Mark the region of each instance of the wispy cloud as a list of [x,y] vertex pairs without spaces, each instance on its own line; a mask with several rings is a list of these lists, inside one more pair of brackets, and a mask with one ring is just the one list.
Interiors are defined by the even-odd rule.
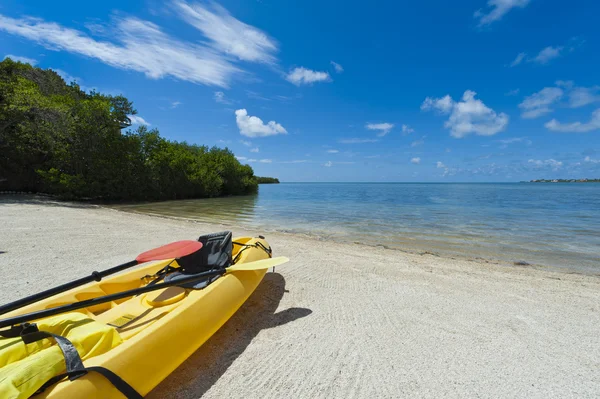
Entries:
[[528,163],[533,165],[533,166],[538,168],[549,167],[554,171],[558,170],[563,167],[563,162],[555,160],[556,159],[538,160],[530,159],[529,158]]
[[166,34],[156,24],[136,18],[117,19],[109,32],[116,42],[98,41],[80,31],[64,27],[58,24],[33,18],[15,19],[0,15],[0,30],[29,39],[49,49],[66,51],[97,59],[116,68],[138,71],[153,79],[157,79],[169,76],[182,80],[200,84],[221,86],[226,87],[233,76],[242,72],[225,57],[206,45],[194,44],[178,40]]
[[474,17],[479,20],[477,25],[482,26],[491,24],[492,22],[500,20],[507,13],[514,8],[524,8],[529,4],[530,0],[488,0],[486,10],[479,9],[474,13]]
[[259,162],[262,163],[271,163],[274,162],[270,159],[260,159]]
[[254,144],[252,142],[244,140],[240,140],[240,143],[244,145],[245,146],[250,147]]
[[511,68],[521,64],[525,61],[529,63],[536,63],[540,65],[545,65],[569,52],[571,52],[582,46],[585,42],[581,37],[573,37],[564,44],[562,45],[548,46],[539,51],[538,53],[531,57],[527,57],[527,52],[520,52],[513,61],[509,65]]
[[584,162],[589,163],[597,164],[600,163],[600,159],[594,159],[589,156],[587,156],[584,158]]
[[392,129],[395,125],[391,123],[367,123],[365,126],[366,129],[371,130],[378,131],[377,136],[380,137],[386,136]]
[[409,127],[408,125],[404,124],[402,126],[402,132],[405,136],[406,135],[413,133],[415,131],[414,129]]
[[263,137],[281,134],[287,134],[286,129],[280,124],[274,121],[270,121],[266,124],[259,118],[255,116],[249,116],[246,109],[239,109],[235,111],[236,118],[236,122],[241,134],[250,137]]
[[531,61],[543,65],[548,63],[552,60],[559,57],[564,49],[563,46],[552,47],[554,46],[548,46],[540,51]]
[[[524,98],[523,102],[519,106],[522,111],[522,117],[528,119],[536,118],[540,116],[554,111],[553,106],[559,105],[564,107],[577,108],[600,101],[600,86],[584,87],[575,86],[574,82],[570,81],[557,81],[555,87],[546,87],[538,92]],[[566,102],[560,102],[564,97],[568,98]]]
[[551,112],[554,110],[550,106],[559,100],[564,94],[563,90],[557,87],[547,87],[525,98],[522,103],[518,104],[522,112],[521,116],[526,119],[532,119]]
[[580,107],[596,102],[600,101],[600,86],[594,86],[589,88],[583,87],[574,87],[568,91],[568,95],[569,99],[568,103],[569,107],[574,108]]
[[307,160],[292,160],[288,161],[282,161],[277,163],[288,164],[294,164],[305,163],[310,162]]
[[278,46],[275,40],[259,29],[240,21],[232,16],[225,8],[214,2],[208,3],[196,3],[192,4],[182,1],[175,1],[174,6],[181,17],[188,23],[203,33],[210,41],[210,46],[220,52],[237,57],[241,60],[269,64],[277,62],[274,54],[278,51]]
[[327,82],[331,81],[329,73],[325,72],[311,70],[303,67],[297,67],[290,71],[286,78],[290,82],[298,86],[303,85],[308,85],[317,82]]
[[178,101],[173,101],[171,104],[170,108],[173,109],[177,108],[178,106],[182,104],[182,102]]
[[272,64],[276,62],[275,54],[278,49],[277,43],[261,30],[244,23],[231,16],[226,9],[216,3],[204,4],[192,4],[177,0],[173,5],[179,16],[202,32],[206,39],[194,42],[189,42],[177,39],[167,34],[156,24],[133,17],[115,18],[113,25],[92,30],[97,34],[101,33],[104,39],[98,40],[79,30],[65,27],[53,22],[47,22],[38,18],[28,18],[16,19],[0,15],[0,30],[25,38],[54,51],[65,51],[96,59],[116,68],[141,72],[151,79],[169,77],[204,85],[227,87],[233,78],[244,73],[235,63],[236,59],[242,61]]
[[128,117],[130,120],[132,125],[152,125],[140,116],[136,115],[128,115]]
[[369,143],[373,143],[378,141],[377,139],[373,139],[353,138],[348,138],[346,139],[341,139],[340,138],[339,143],[346,144],[358,144]]
[[328,161],[322,166],[329,167],[333,166],[333,163],[330,161]]
[[410,162],[413,164],[420,164],[421,162],[421,158],[419,157],[415,157],[411,158]]
[[600,109],[596,109],[592,114],[590,121],[583,123],[578,121],[571,123],[562,123],[554,119],[553,119],[545,124],[546,128],[552,131],[566,133],[585,133],[600,129]]
[[340,73],[344,72],[344,68],[339,64],[333,61],[330,61],[331,65],[333,66],[336,73]]
[[259,152],[259,148],[257,147],[253,148],[252,147],[249,151],[252,153],[257,153]]
[[472,133],[477,135],[490,136],[498,133],[505,129],[508,124],[509,118],[504,112],[497,113],[492,109],[488,107],[479,99],[475,99],[476,92],[468,90],[463,93],[462,101],[455,101],[448,95],[441,98],[433,98],[427,97],[421,106],[422,111],[435,110],[443,114],[448,114],[449,118],[444,125],[447,129],[450,129],[451,135],[456,138],[462,138]]
[[526,143],[525,144],[529,145],[532,144],[531,140],[530,140],[526,137],[517,137],[519,138],[515,138],[496,140],[496,141],[503,144]]
[[37,60],[30,58],[22,56],[18,56],[10,54],[8,54],[3,58],[5,59],[9,58],[14,61],[31,64],[31,65],[35,65],[39,62]]
[[522,52],[516,56],[516,58],[510,63],[509,67],[514,67],[522,63],[524,60],[526,56],[526,53]]
[[327,150],[327,153],[334,154],[339,153],[339,150],[333,149],[329,149],[331,150]]
[[436,166],[438,168],[446,168],[446,165],[442,164],[444,163],[440,161],[437,161]]
[[232,101],[227,98],[224,92],[220,91],[216,91],[215,93],[214,91],[214,99],[217,103],[226,104],[232,104]]
[[423,136],[423,137],[419,139],[414,141],[411,143],[411,147],[415,147],[423,145],[425,143],[424,138],[425,140],[426,136]]

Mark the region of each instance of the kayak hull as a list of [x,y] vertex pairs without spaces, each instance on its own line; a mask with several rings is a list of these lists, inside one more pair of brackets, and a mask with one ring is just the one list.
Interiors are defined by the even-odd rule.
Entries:
[[[83,309],[82,312],[96,321],[119,327],[115,327],[123,339],[122,343],[106,353],[89,359],[84,362],[85,367],[100,366],[108,369],[130,384],[140,395],[145,395],[170,374],[205,342],[232,316],[254,291],[263,278],[267,269],[255,271],[240,271],[224,275],[203,289],[198,290],[175,287],[140,295],[120,301]],[[89,284],[12,312],[6,316],[13,316],[127,289],[138,288],[144,285],[142,277],[151,275],[162,269],[170,261],[160,261],[147,264],[122,274],[107,278],[98,283]],[[36,398],[123,398],[122,394],[104,377],[94,372],[89,373],[73,381],[65,380],[49,388]],[[261,249],[252,247],[243,251],[237,264],[265,259],[270,256]],[[265,240],[245,237],[234,240],[252,244],[258,241],[268,247]],[[239,248],[234,247],[234,255]]]

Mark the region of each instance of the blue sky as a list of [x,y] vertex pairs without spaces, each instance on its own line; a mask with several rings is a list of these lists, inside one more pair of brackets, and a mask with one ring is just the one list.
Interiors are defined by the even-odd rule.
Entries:
[[170,139],[231,148],[241,161],[250,163],[258,175],[277,176],[283,181],[512,181],[554,177],[600,177],[600,33],[597,20],[600,3],[593,1],[492,0],[396,2],[347,1],[343,2],[261,0],[209,2],[174,0],[68,2],[4,0],[0,6],[0,58],[8,56],[57,70],[68,80],[76,80],[83,88],[127,96],[139,110],[134,122],[150,124]]

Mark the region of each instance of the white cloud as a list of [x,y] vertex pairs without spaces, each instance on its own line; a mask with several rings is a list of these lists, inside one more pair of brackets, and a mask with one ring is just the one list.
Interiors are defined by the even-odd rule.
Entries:
[[446,168],[446,167],[441,161],[437,161],[436,166],[438,168]]
[[574,51],[583,45],[585,41],[578,37],[571,37],[564,45],[556,46],[548,46],[539,51],[534,57],[528,57],[525,52],[520,53],[510,65],[510,68],[520,64],[524,61],[531,63],[536,63],[542,65],[546,65],[551,61],[564,55],[565,53]]
[[411,158],[410,162],[413,164],[420,164],[421,160],[421,158],[419,157],[413,157],[415,158]]
[[334,68],[337,74],[338,73],[342,73],[344,70],[344,68],[339,64],[333,61],[330,61],[331,64]]
[[232,102],[228,99],[226,97],[225,93],[221,91],[217,91],[215,92],[214,93],[214,99],[217,103],[226,104],[232,104]]
[[532,119],[553,111],[549,106],[556,102],[564,95],[563,90],[557,87],[546,87],[538,92],[526,97],[518,107],[522,109],[521,117],[528,119]]
[[244,145],[244,146],[251,147],[253,145],[252,142],[243,140],[240,140],[240,143]]
[[584,162],[598,164],[596,163],[600,163],[600,159],[593,159],[589,156],[587,156],[584,158]]
[[22,56],[18,56],[10,54],[8,54],[3,58],[5,59],[9,58],[14,61],[18,62],[27,63],[32,65],[36,65],[38,61],[34,59]]
[[402,126],[402,132],[405,136],[406,135],[413,133],[415,131],[414,129],[409,127],[408,125],[404,124]]
[[307,160],[293,160],[289,161],[282,161],[278,163],[287,164],[294,164],[305,163],[310,162]]
[[485,12],[480,9],[474,13],[474,17],[479,20],[479,26],[482,26],[490,24],[495,21],[499,20],[513,8],[524,8],[529,4],[530,0],[488,0],[487,5],[488,9]]
[[356,144],[371,143],[378,142],[378,140],[376,139],[368,139],[354,138],[351,138],[347,139],[341,139],[340,138],[339,143],[346,144]]
[[450,96],[450,95],[443,96],[445,97],[435,99],[433,98],[427,97],[424,101],[420,108],[421,110],[425,111],[435,109],[443,113],[449,113],[452,109],[454,105],[454,102]]
[[257,162],[257,160],[252,158],[248,159],[247,160],[248,163],[252,163]]
[[272,163],[272,160],[270,159],[262,159],[258,161],[261,163]]
[[563,51],[564,47],[560,46],[556,47],[548,46],[538,53],[531,61],[540,64],[544,65],[548,63],[554,59],[560,57],[560,53]]
[[448,95],[438,99],[427,97],[421,106],[421,110],[437,110],[442,113],[450,115],[444,126],[451,130],[451,136],[457,138],[461,138],[473,133],[477,135],[490,136],[498,133],[505,129],[510,118],[504,113],[497,113],[492,109],[488,107],[479,99],[475,99],[476,93],[470,90],[464,92],[462,101],[456,102]]
[[246,109],[239,109],[235,111],[236,118],[236,122],[241,134],[250,137],[263,137],[281,134],[287,134],[286,129],[280,124],[274,121],[270,121],[266,124],[259,118],[255,116],[249,116]]
[[416,147],[424,144],[424,139],[422,138],[423,139],[416,140],[411,143],[411,147]]
[[178,101],[173,101],[171,104],[170,108],[173,109],[177,108],[178,106],[182,104],[182,102]]
[[586,123],[579,122],[567,123],[565,124],[561,123],[555,119],[553,119],[545,124],[544,126],[551,131],[567,133],[584,133],[600,129],[600,108],[595,110],[592,114],[590,121]]
[[327,150],[327,153],[334,154],[339,153],[339,150],[333,149],[329,149],[331,150]]
[[134,115],[128,115],[128,117],[130,120],[132,125],[151,125],[150,123],[144,120],[145,119],[140,116]]
[[540,51],[531,61],[538,63],[543,65],[548,63],[552,60],[559,57],[564,48],[563,46],[559,46],[555,47],[549,46]]
[[600,86],[594,86],[589,88],[583,87],[575,87],[570,90],[568,94],[569,100],[569,106],[572,108],[576,108],[580,107],[596,102],[600,101]]
[[554,160],[555,159],[539,160],[530,159],[529,158],[528,163],[533,164],[536,168],[549,167],[554,171],[558,170],[563,166],[563,162]]
[[276,41],[260,30],[250,25],[244,23],[231,16],[227,10],[215,2],[207,3],[211,5],[197,3],[191,4],[181,1],[176,1],[174,5],[179,14],[185,21],[199,30],[211,41],[210,46],[220,52],[237,57],[241,60],[269,64],[273,64],[277,61],[274,55],[278,49]]
[[600,101],[600,86],[586,87],[578,87],[571,81],[556,81],[556,87],[546,87],[538,92],[526,97],[519,106],[522,110],[522,117],[532,119],[548,113],[553,112],[552,104],[557,104],[566,94],[568,101],[564,105],[572,108],[576,108]]
[[382,137],[388,134],[394,126],[394,124],[388,123],[368,123],[365,125],[365,129],[378,131],[377,135],[378,137]]
[[257,147],[255,148],[253,148],[249,150],[251,153],[257,153],[259,152],[259,148]]
[[510,63],[510,67],[514,67],[522,63],[526,56],[526,53],[522,52],[516,56],[516,58]]
[[226,87],[233,76],[242,72],[239,68],[233,65],[229,59],[206,45],[180,41],[164,33],[160,27],[150,22],[135,18],[116,19],[115,24],[106,35],[113,38],[114,42],[96,40],[81,31],[64,27],[58,24],[33,18],[15,19],[0,15],[0,30],[26,38],[54,51],[62,50],[97,59],[116,68],[141,72],[151,79],[157,79],[169,76],[182,80],[200,84]]
[[527,139],[527,137],[517,137],[519,138],[515,138],[496,140],[496,141],[503,144],[526,143],[524,144],[530,145],[532,144],[531,140]]
[[327,161],[323,166],[328,167],[330,167],[334,164],[330,161]]
[[301,67],[297,67],[292,70],[286,77],[287,80],[296,85],[299,86],[303,84],[311,84],[317,82],[327,82],[331,80],[329,73],[325,72],[315,71]]

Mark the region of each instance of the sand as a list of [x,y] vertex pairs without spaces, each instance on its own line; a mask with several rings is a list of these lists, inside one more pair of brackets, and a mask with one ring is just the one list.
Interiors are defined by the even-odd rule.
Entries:
[[[325,242],[288,234],[270,233],[267,237],[277,255],[287,255],[292,261],[268,274],[252,297],[221,330],[150,394],[149,398],[372,398],[423,397],[431,398],[494,397],[584,398],[600,397],[600,278],[500,264],[496,265],[354,245]],[[221,226],[126,213],[93,206],[53,202],[44,199],[0,196],[0,303],[12,300],[129,259],[148,248],[179,239],[191,239],[200,234],[225,229]],[[263,232],[235,230],[235,235],[258,234]]]

